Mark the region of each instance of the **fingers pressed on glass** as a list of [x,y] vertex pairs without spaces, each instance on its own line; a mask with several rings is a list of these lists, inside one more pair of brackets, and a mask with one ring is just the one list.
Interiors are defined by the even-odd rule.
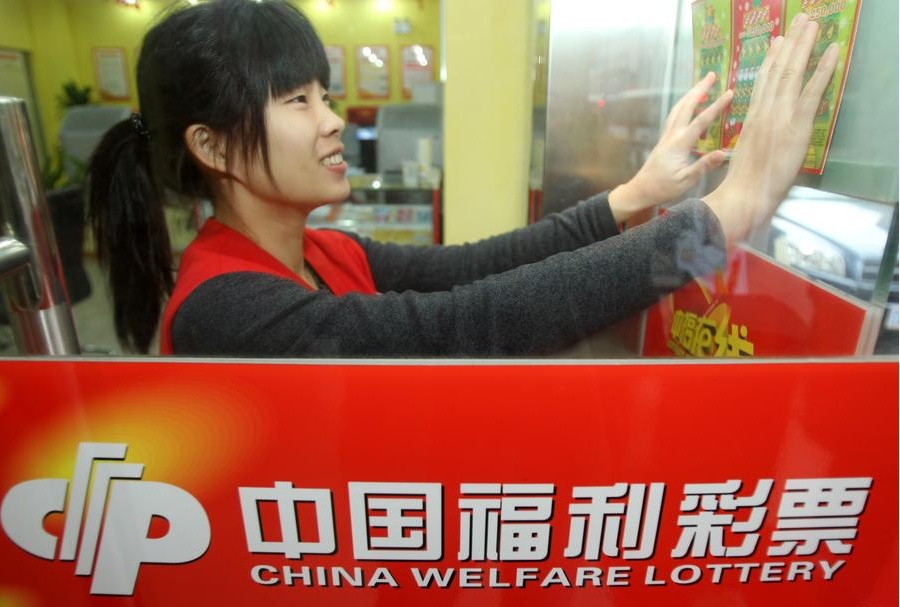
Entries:
[[[757,99],[757,105],[769,109],[782,98],[783,87],[786,81],[794,80],[790,77],[798,72],[802,74],[808,61],[808,51],[805,58],[801,58],[798,48],[810,22],[807,14],[802,12],[794,18],[784,38],[779,45],[769,67],[766,71],[761,82],[762,86]],[[811,27],[817,28],[817,23]],[[759,78],[756,84],[760,84]]]
[[726,159],[726,155],[724,151],[720,150],[714,150],[698,159],[687,169],[685,177],[693,184],[702,175],[708,171],[723,165]]
[[708,128],[722,113],[731,101],[733,97],[733,90],[727,90],[714,102],[705,109],[693,120],[687,133],[687,137],[692,141],[698,140]]
[[784,40],[783,36],[779,36],[773,39],[755,80],[752,92],[745,125],[752,121],[753,116],[758,110],[760,100],[765,98],[770,73],[773,65],[776,61]]
[[686,93],[675,105],[671,111],[665,125],[665,130],[667,131],[677,126],[689,124],[694,114],[697,107],[706,100],[709,91],[714,84],[716,79],[716,74],[713,72],[708,72],[705,76]]
[[793,49],[791,54],[784,59],[787,64],[782,78],[783,86],[780,90],[791,101],[797,99],[803,86],[803,76],[806,71],[818,34],[819,24],[813,20],[805,23]]
[[815,71],[803,90],[797,111],[814,115],[816,110],[836,68],[840,49],[836,43],[832,43],[821,57]]
[[770,82],[776,87],[780,81],[787,76],[788,70],[805,69],[805,62],[800,67],[801,60],[797,53],[797,48],[806,31],[806,27],[810,23],[808,14],[801,12],[793,20],[782,42],[778,57],[773,63],[770,72]]

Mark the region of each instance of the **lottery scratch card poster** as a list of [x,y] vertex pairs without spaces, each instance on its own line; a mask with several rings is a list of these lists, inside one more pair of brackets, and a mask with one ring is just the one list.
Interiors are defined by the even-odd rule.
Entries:
[[[697,111],[704,109],[722,94],[728,81],[731,43],[731,0],[696,0],[692,5],[694,60],[694,82],[700,81],[708,72],[715,72],[716,80],[705,101]],[[720,148],[722,122],[718,120],[709,127],[704,137],[699,140],[696,147],[696,152],[702,155]]]
[[721,147],[730,150],[734,148],[738,140],[743,123],[746,117],[755,78],[766,55],[772,40],[782,33],[782,0],[737,0],[732,6],[733,26],[729,88],[734,91],[734,97],[724,116],[721,134]]
[[789,23],[801,11],[805,11],[810,17],[819,22],[819,33],[807,71],[807,80],[815,69],[821,56],[832,42],[839,44],[839,59],[834,75],[826,90],[814,120],[814,129],[803,170],[811,173],[822,174],[837,117],[850,62],[857,25],[861,0],[785,0],[785,23]]

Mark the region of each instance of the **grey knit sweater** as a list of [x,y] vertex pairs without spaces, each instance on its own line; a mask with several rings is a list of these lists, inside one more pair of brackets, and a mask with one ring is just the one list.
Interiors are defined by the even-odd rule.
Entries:
[[310,292],[290,280],[253,272],[224,273],[201,284],[186,298],[174,318],[172,334],[175,353],[186,355],[337,357],[463,357],[536,356],[558,350],[655,303],[659,297],[724,264],[725,252],[722,231],[711,210],[701,200],[689,200],[669,209],[664,216],[620,234],[604,193],[525,228],[468,245],[423,247],[386,244],[354,235],[367,255],[379,296],[353,294],[337,297],[327,291]]

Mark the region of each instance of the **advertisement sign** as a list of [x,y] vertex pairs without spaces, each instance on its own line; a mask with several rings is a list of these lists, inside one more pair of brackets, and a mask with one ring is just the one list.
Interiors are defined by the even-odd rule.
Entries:
[[96,80],[101,99],[108,100],[126,101],[132,99],[128,79],[128,71],[125,48],[93,48],[93,55]]
[[728,149],[734,149],[745,121],[756,76],[768,51],[772,40],[782,34],[782,0],[743,0],[739,0],[732,5],[733,32],[731,51],[731,61],[728,86],[734,93],[734,97],[724,113],[722,123],[721,147]]
[[384,45],[366,45],[356,47],[357,85],[357,94],[362,99],[386,99],[390,97],[390,49]]
[[712,125],[697,147],[698,153],[707,153],[719,148],[731,150],[735,148],[749,107],[751,95],[757,74],[772,42],[777,36],[785,34],[788,26],[799,13],[804,12],[813,20],[819,22],[819,32],[805,75],[807,81],[815,70],[823,54],[832,43],[837,44],[839,53],[836,69],[817,110],[810,143],[802,170],[814,174],[822,174],[833,134],[848,72],[857,28],[861,0],[693,0],[694,82],[700,81],[710,70],[717,74],[717,81],[703,107],[707,106],[724,91],[718,83],[727,77],[728,85],[734,92],[734,97],[722,120]]
[[[698,82],[710,72],[716,73],[716,79],[705,100],[699,107],[698,111],[706,108],[725,92],[729,76],[730,51],[732,35],[731,12],[731,0],[694,0],[691,5],[692,13],[694,56],[694,82]],[[721,119],[712,123],[698,143],[695,150],[702,155],[721,148],[722,123]]]
[[66,361],[0,362],[0,605],[17,607],[47,605],[657,605],[825,605],[892,604],[898,592],[897,363],[727,363],[570,365],[522,364],[294,364]]
[[816,174],[822,174],[836,123],[846,80],[848,75],[862,0],[786,0],[785,9],[785,22],[789,23],[802,11],[819,23],[820,30],[811,59],[806,71],[807,78],[811,76],[821,57],[832,43],[837,44],[839,49],[837,68],[821,100],[815,118],[812,135],[803,170]]
[[852,356],[856,353],[866,320],[866,308],[746,248],[736,248],[729,251],[728,267],[720,273],[694,281],[664,298],[647,312],[643,356],[722,358],[791,356]]
[[402,81],[404,98],[411,99],[413,86],[434,82],[435,70],[434,49],[429,45],[405,45],[401,46],[402,70]]
[[346,97],[346,63],[345,50],[343,46],[335,45],[325,45],[325,51],[329,65],[330,73],[329,94],[332,99],[342,99]]

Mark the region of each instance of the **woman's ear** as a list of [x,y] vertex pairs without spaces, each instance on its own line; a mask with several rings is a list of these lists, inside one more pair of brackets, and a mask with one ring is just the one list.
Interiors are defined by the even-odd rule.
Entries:
[[217,133],[205,125],[193,124],[185,130],[184,137],[185,143],[192,156],[205,168],[219,172],[225,172],[226,168],[224,145]]

